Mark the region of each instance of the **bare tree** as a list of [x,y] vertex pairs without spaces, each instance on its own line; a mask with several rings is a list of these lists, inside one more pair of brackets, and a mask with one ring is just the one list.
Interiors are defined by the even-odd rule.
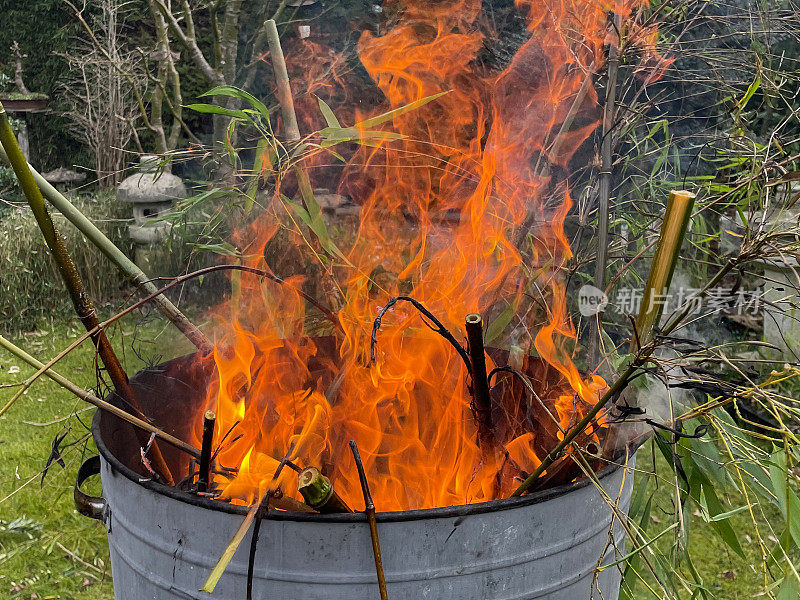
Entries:
[[124,6],[120,0],[99,0],[97,15],[94,19],[92,39],[79,38],[72,50],[64,55],[70,67],[71,76],[62,87],[62,95],[69,108],[65,115],[71,120],[71,134],[87,145],[93,154],[98,183],[101,188],[111,187],[119,182],[126,162],[125,157],[126,148],[134,135],[134,124],[139,115],[136,99],[140,96],[143,84],[124,77],[121,70],[135,71],[140,60],[134,51],[125,47],[121,35]]

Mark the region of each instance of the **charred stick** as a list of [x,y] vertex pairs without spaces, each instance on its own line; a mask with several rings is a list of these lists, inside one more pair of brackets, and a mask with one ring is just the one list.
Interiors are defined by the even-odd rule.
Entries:
[[214,410],[207,410],[204,416],[201,452],[199,463],[199,472],[197,486],[197,491],[203,493],[208,491],[211,480],[211,461],[214,429],[216,418]]
[[478,425],[478,437],[480,445],[485,449],[491,447],[493,438],[492,427],[492,416],[490,390],[486,367],[482,320],[480,314],[472,313],[466,317],[465,326],[467,335],[470,360],[470,370],[472,381],[473,409],[477,417]]
[[253,572],[256,550],[260,530],[261,520],[266,517],[269,510],[269,504],[271,499],[278,489],[277,484],[280,474],[294,450],[294,444],[292,444],[287,453],[281,461],[273,475],[272,480],[266,493],[259,503],[254,516],[255,522],[249,550],[246,593],[247,600],[252,600],[252,594]]
[[[100,323],[95,308],[88,295],[82,280],[67,250],[62,238],[55,228],[41,192],[31,172],[10,125],[5,109],[0,103],[0,141],[10,162],[45,240],[47,246],[53,256],[78,316],[87,331],[95,330]],[[90,336],[120,398],[139,417],[144,416],[126,375],[104,332],[100,330]],[[155,471],[168,485],[174,485],[174,481],[157,444],[153,444],[150,453],[150,460]],[[149,439],[137,428],[135,432],[141,447],[146,447]]]
[[404,301],[411,304],[427,319],[436,326],[425,323],[432,330],[440,335],[452,345],[464,362],[468,370],[471,370],[471,362],[469,353],[465,350],[448,329],[421,303],[412,297],[406,296],[398,296],[390,299],[387,303],[380,311],[373,324],[373,328],[370,343],[370,360],[375,363],[376,355],[377,335],[382,323],[382,320],[386,313],[399,301]]
[[[619,67],[619,17],[612,12],[608,14],[611,33],[616,39],[612,39],[608,49],[606,94],[603,115],[601,153],[601,170],[599,175],[598,238],[598,246],[594,278],[595,287],[602,290],[605,286],[607,266],[609,237],[609,223],[613,167],[613,130],[615,126],[617,83]],[[591,364],[596,365],[600,364],[600,347],[602,328],[602,311],[591,321],[590,356]]]
[[383,566],[374,504],[370,492],[366,475],[360,456],[356,442],[352,439],[349,443],[352,451],[358,472],[364,498],[365,506],[365,513],[368,521],[373,550],[380,595],[381,600],[388,600],[388,596]]
[[298,489],[305,501],[307,505],[321,513],[351,513],[353,512],[343,499],[336,493],[329,479],[322,474],[316,467],[309,467],[301,471],[298,480]]

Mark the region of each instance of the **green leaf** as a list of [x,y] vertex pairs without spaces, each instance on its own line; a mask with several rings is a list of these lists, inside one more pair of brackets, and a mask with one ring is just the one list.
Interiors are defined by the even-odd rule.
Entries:
[[780,511],[785,520],[794,543],[800,548],[800,500],[794,492],[788,485],[788,470],[785,452],[780,449],[770,457],[770,465],[769,470],[774,492],[777,498]]
[[328,255],[340,257],[347,265],[351,264],[332,239],[328,231],[322,216],[322,212],[313,194],[313,190],[306,174],[299,167],[296,171],[299,188],[303,202],[303,207],[286,199],[285,202],[308,227],[317,238]]
[[320,98],[317,98],[322,113],[325,120],[329,127],[334,128],[342,128],[337,118],[330,107]]
[[216,244],[191,244],[195,249],[208,251],[223,256],[238,256],[238,252],[234,246],[227,242]]
[[[723,541],[735,552],[741,557],[745,558],[744,552],[732,526],[727,520],[714,520],[715,517],[725,514],[722,503],[717,496],[712,483],[702,472],[699,468],[695,468],[691,479],[692,495],[696,497],[711,517],[709,521],[712,527]],[[699,486],[700,490],[696,490]]]
[[254,109],[259,112],[266,122],[269,123],[270,119],[269,111],[263,103],[252,95],[242,89],[232,86],[218,86],[200,95],[202,96],[226,96],[238,98],[244,100]]
[[420,99],[416,101],[374,117],[365,120],[355,125],[356,128],[363,129],[371,128],[384,123],[404,114],[413,111],[450,92],[449,90]]
[[736,509],[722,513],[716,515],[708,518],[708,522],[722,521],[727,519],[734,515],[747,510],[752,507],[750,505],[746,505]]
[[186,108],[202,113],[212,114],[216,114],[242,119],[248,119],[248,115],[244,111],[228,109],[223,107],[209,104],[191,104],[186,106]]
[[509,305],[490,323],[485,332],[485,343],[489,344],[499,337],[507,327],[516,313],[516,309],[513,305]]
[[776,597],[776,600],[798,600],[800,597],[800,587],[796,578],[793,574],[791,574],[786,576],[781,584],[780,590]]
[[759,75],[750,85],[747,90],[745,94],[742,98],[738,103],[739,108],[742,109],[745,107],[756,92],[760,88],[761,82],[761,76]]
[[641,477],[637,477],[635,488],[631,501],[628,516],[631,518],[638,516],[640,510],[645,496],[650,478],[650,473],[644,472]]
[[[330,109],[323,101],[319,100],[321,109],[329,126],[319,132],[323,140],[321,145],[325,147],[339,143],[350,141],[359,141],[367,145],[377,145],[386,141],[401,139],[402,135],[396,132],[375,130],[369,129],[392,120],[397,117],[421,107],[434,100],[450,92],[444,91],[421,99],[398,108],[360,122],[351,127],[341,127]],[[330,114],[326,114],[325,105]]]
[[[623,573],[622,581],[624,585],[621,586],[621,596],[625,597],[629,600],[633,600],[634,596],[632,595],[638,578],[639,565],[641,561],[639,554],[635,554],[628,562]],[[647,530],[649,523],[653,497],[651,495],[648,499],[644,507],[639,523],[638,530],[643,533]]]

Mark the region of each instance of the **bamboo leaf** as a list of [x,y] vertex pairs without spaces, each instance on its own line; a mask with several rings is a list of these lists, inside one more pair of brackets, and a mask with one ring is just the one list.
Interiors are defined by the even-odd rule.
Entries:
[[215,105],[209,104],[191,104],[186,106],[186,108],[202,113],[211,114],[216,114],[242,119],[248,119],[248,115],[244,111],[229,109]]
[[[330,109],[323,101],[319,100],[321,109],[329,126],[319,132],[323,140],[322,145],[325,146],[348,141],[360,141],[367,145],[374,145],[378,143],[402,138],[401,134],[395,132],[371,130],[370,129],[392,120],[397,117],[417,109],[450,92],[446,91],[429,96],[382,114],[357,123],[351,127],[342,128]],[[331,113],[326,115],[326,108]]]
[[262,116],[267,123],[271,122],[268,108],[259,100],[247,92],[239,88],[232,86],[217,86],[199,96],[225,96],[238,98],[245,101]]
[[513,305],[509,305],[490,323],[485,332],[485,343],[489,344],[500,336],[510,323],[517,310]]
[[744,552],[732,526],[727,520],[715,520],[716,517],[725,514],[722,503],[717,496],[712,483],[706,477],[700,469],[695,468],[692,479],[692,487],[700,487],[700,491],[694,491],[693,494],[699,494],[700,501],[711,517],[709,521],[712,527],[723,541],[735,552],[741,557],[745,558]]
[[792,539],[796,545],[800,548],[800,500],[787,483],[788,471],[786,456],[783,450],[779,450],[771,456],[769,470],[774,491],[776,495],[781,513],[785,520]]
[[416,101],[374,117],[365,120],[355,125],[356,128],[365,129],[380,125],[397,117],[421,107],[441,97],[450,92],[449,90],[429,96],[423,98]]
[[325,120],[329,127],[334,128],[342,128],[337,118],[330,107],[320,98],[317,98],[322,113]]
[[760,87],[762,80],[760,74],[750,85],[747,90],[745,94],[742,98],[738,103],[739,108],[742,109],[747,105],[750,100]]
[[787,575],[782,582],[778,595],[776,596],[776,600],[798,600],[800,597],[800,587],[796,578],[794,575]]

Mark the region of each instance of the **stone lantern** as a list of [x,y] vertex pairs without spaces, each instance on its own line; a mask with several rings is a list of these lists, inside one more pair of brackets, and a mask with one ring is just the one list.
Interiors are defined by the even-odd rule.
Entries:
[[120,183],[117,192],[118,201],[131,203],[133,210],[133,223],[128,226],[129,235],[135,244],[135,262],[147,272],[159,271],[157,264],[152,264],[165,257],[164,241],[168,238],[171,231],[171,223],[157,220],[170,211],[175,201],[187,197],[187,191],[181,179],[169,172],[159,170],[159,157],[154,155],[141,155],[137,172],[129,176]]

